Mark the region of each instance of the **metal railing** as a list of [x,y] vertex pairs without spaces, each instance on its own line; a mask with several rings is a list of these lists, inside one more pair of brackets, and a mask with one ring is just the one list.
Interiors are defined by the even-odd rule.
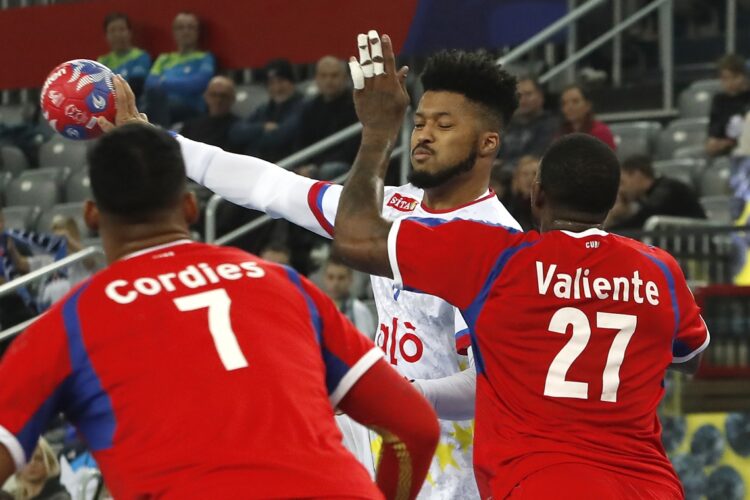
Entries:
[[[48,265],[17,278],[0,286],[0,297],[15,292],[19,289],[53,274],[57,271],[61,269],[94,256],[103,255],[103,250],[97,246],[91,246]],[[7,329],[0,331],[0,341],[14,336],[22,331],[34,322],[40,316],[37,316],[24,322]]]

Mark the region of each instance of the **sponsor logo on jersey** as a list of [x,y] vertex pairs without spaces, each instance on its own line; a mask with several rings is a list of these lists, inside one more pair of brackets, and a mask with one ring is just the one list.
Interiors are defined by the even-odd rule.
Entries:
[[418,201],[414,199],[409,197],[402,196],[396,192],[388,201],[387,206],[391,207],[397,210],[404,212],[409,212],[414,210],[418,206]]

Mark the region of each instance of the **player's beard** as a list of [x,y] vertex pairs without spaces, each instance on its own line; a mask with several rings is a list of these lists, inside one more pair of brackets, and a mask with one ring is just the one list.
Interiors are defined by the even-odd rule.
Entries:
[[443,185],[454,178],[464,173],[472,170],[476,161],[478,151],[476,146],[473,146],[467,157],[462,161],[436,172],[420,171],[413,169],[408,176],[408,181],[417,188],[426,189],[438,187]]

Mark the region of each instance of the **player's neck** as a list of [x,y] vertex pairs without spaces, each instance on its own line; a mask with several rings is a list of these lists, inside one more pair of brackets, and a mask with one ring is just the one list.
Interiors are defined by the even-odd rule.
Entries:
[[424,193],[422,204],[429,209],[434,210],[448,210],[462,206],[472,202],[476,200],[487,192],[488,188],[488,182],[480,183],[474,179],[463,179],[459,176],[440,186],[424,189]]
[[148,249],[149,248],[170,243],[179,240],[190,239],[189,229],[175,225],[176,226],[163,227],[157,231],[152,228],[141,227],[139,224],[127,227],[118,229],[115,234],[109,234],[105,231],[102,231],[103,246],[108,262],[112,263],[121,259],[133,253]]

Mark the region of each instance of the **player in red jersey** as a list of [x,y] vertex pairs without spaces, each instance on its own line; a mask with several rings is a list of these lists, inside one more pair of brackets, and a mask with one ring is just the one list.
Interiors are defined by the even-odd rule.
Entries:
[[[383,37],[386,75],[365,78],[364,88],[355,92],[356,109],[364,127],[360,150],[338,206],[335,243],[338,254],[363,271],[388,276],[406,287],[442,297],[459,308],[468,324],[477,367],[475,470],[482,498],[617,498],[682,498],[682,489],[661,444],[657,406],[664,393],[662,382],[667,368],[694,369],[709,341],[708,332],[677,262],[664,251],[602,231],[601,226],[615,200],[619,184],[619,165],[610,147],[587,135],[573,135],[559,140],[544,155],[533,190],[532,204],[542,232],[521,233],[502,226],[466,220],[447,221],[427,218],[389,222],[380,217],[381,182],[409,100],[403,85],[404,71],[396,72],[390,39]],[[424,133],[441,133],[436,123],[427,121]],[[487,110],[487,120],[498,119]]]
[[[185,171],[178,143],[167,133],[150,126],[127,125],[101,139],[89,155],[90,175],[95,201],[86,204],[86,223],[99,229],[110,266],[75,289],[15,340],[0,366],[0,483],[28,460],[49,418],[61,411],[77,426],[93,453],[115,498],[380,498],[414,498],[426,474],[439,435],[436,418],[428,403],[382,359],[382,352],[348,322],[324,294],[289,268],[272,264],[239,250],[190,242],[188,226],[197,216],[195,197],[185,192]],[[333,417],[335,406],[384,435],[385,448],[375,487],[366,471],[344,447]]]

